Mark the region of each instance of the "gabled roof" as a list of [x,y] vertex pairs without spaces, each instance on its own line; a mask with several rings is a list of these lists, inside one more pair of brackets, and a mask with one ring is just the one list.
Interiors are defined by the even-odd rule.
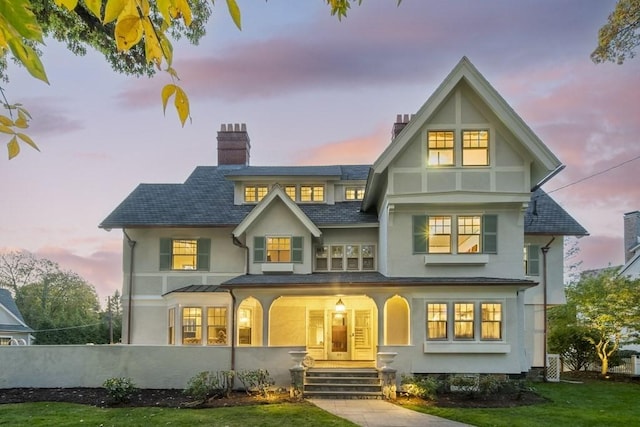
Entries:
[[248,228],[261,216],[266,209],[279,199],[289,210],[305,227],[314,237],[320,237],[322,233],[309,218],[290,197],[288,197],[280,186],[276,184],[256,206],[232,232],[233,236],[238,237],[245,233]]
[[[227,175],[252,174],[251,169],[256,168],[264,175],[267,169],[275,175],[284,175],[287,167],[255,167],[251,166],[236,168],[209,166],[202,166],[196,168],[183,184],[141,184],[100,223],[99,227],[104,229],[154,227],[208,227],[237,226],[254,209],[255,205],[234,205],[234,182],[229,179]],[[317,226],[368,224],[377,224],[378,220],[375,212],[365,213],[360,211],[360,202],[342,202],[333,204],[300,204],[299,207],[310,220]],[[370,166],[365,165],[330,166],[340,169],[340,178],[348,180],[365,180]],[[318,172],[318,166],[300,167],[300,174],[303,169],[308,169],[308,176],[313,176],[314,171]]]
[[34,332],[31,328],[26,325],[25,321],[12,296],[9,290],[0,288],[0,311],[3,307],[9,314],[12,317],[16,320],[16,324],[0,324],[0,330],[6,331],[27,332]]
[[547,194],[541,188],[532,193],[531,201],[525,214],[525,222],[524,226],[525,234],[554,235],[581,236],[587,236],[589,233],[572,217]]
[[438,110],[441,105],[462,81],[466,82],[514,135],[522,142],[524,147],[541,167],[549,173],[562,165],[559,160],[534,133],[529,127],[466,57],[463,57],[439,86],[379,157],[374,164],[368,180],[367,191],[363,204],[365,210],[373,205],[377,193],[375,189],[379,188],[379,181],[390,164],[402,151],[420,129]]

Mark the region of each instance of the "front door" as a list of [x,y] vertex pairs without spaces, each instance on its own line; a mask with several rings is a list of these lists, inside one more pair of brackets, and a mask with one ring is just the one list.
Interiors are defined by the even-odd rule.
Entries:
[[331,326],[329,330],[330,336],[330,344],[328,354],[329,360],[349,360],[350,346],[349,317],[347,312],[334,312],[336,311],[330,313],[330,324]]

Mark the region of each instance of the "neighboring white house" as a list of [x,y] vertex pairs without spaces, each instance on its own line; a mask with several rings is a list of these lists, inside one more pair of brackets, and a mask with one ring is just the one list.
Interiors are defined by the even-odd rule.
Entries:
[[539,187],[563,168],[561,163],[467,59],[463,58],[415,115],[397,116],[391,142],[372,165],[282,166],[249,166],[250,142],[245,125],[222,125],[218,135],[218,166],[199,166],[183,184],[141,184],[101,223],[101,229],[123,229],[123,342],[131,344],[206,347],[213,358],[217,347],[232,347],[230,367],[237,367],[236,359],[253,361],[253,368],[286,361],[273,360],[285,348],[306,349],[315,359],[337,364],[352,361],[375,361],[377,351],[398,352],[394,367],[402,373],[494,373],[519,374],[544,365],[544,304],[563,304],[563,236],[586,236],[586,231]]
[[627,276],[633,279],[640,278],[640,211],[632,211],[624,214],[624,239],[625,263],[620,269],[619,274]]
[[18,308],[9,290],[0,288],[0,345],[28,345],[32,344],[34,338],[31,334],[33,331],[25,322],[23,317]]

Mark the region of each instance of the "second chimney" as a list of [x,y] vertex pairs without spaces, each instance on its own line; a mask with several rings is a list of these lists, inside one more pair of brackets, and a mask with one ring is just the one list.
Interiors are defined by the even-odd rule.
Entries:
[[220,130],[217,135],[218,147],[218,165],[233,165],[248,166],[250,159],[250,141],[245,123],[237,124],[222,124]]
[[396,122],[393,124],[392,131],[392,140],[396,138],[398,135],[404,128],[413,117],[415,115],[403,114],[405,115],[399,114],[398,114],[396,118]]

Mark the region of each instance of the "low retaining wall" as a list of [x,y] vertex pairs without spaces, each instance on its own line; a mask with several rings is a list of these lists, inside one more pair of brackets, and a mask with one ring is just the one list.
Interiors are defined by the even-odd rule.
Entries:
[[[231,347],[149,346],[125,345],[62,345],[60,346],[1,346],[0,351],[0,388],[27,387],[43,388],[100,387],[106,379],[114,377],[130,377],[139,388],[168,388],[183,389],[190,378],[202,371],[218,371],[231,369]],[[236,370],[267,369],[278,386],[288,387],[290,380],[289,369],[293,364],[288,351],[299,348],[280,347],[276,348],[242,348],[243,357],[239,357],[236,350]]]

